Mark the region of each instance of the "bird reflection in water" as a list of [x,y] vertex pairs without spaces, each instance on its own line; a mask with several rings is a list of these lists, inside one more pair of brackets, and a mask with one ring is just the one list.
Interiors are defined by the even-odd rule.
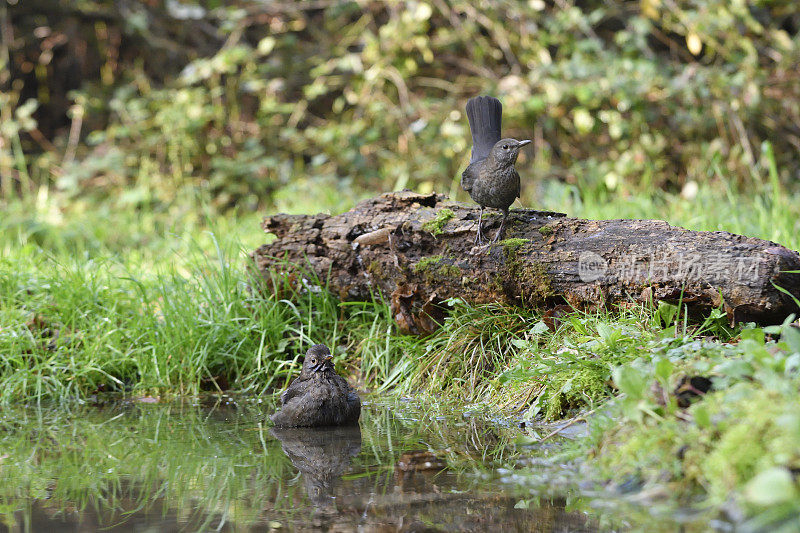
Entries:
[[334,494],[335,489],[343,474],[350,466],[352,458],[359,454],[361,449],[361,435],[360,426],[313,428],[271,428],[270,433],[280,441],[284,452],[293,464],[302,474],[305,486],[316,513],[327,514],[336,512]]

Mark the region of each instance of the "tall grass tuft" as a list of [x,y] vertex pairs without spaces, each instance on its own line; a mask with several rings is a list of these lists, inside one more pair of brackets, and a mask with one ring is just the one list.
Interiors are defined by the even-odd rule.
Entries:
[[299,358],[312,343],[327,343],[344,369],[357,373],[362,365],[371,387],[399,377],[391,371],[400,346],[388,343],[389,319],[387,307],[379,301],[343,305],[324,288],[325,283],[309,273],[302,284],[276,274],[266,283],[250,269],[246,251],[234,237],[208,232],[184,239],[166,234],[160,240],[170,260],[155,261],[145,249],[119,251],[87,235],[75,237],[40,220],[5,220],[17,230],[4,233],[0,266],[0,350],[5,356],[0,364],[0,402],[82,399],[97,392],[114,391],[141,394],[196,394],[203,390],[235,390],[258,394],[284,386],[299,368]]
[[513,341],[525,338],[526,333],[537,319],[531,311],[514,309],[497,304],[475,307],[457,302],[449,316],[445,319],[442,327],[436,334],[419,345],[411,373],[405,385],[411,388],[421,388],[453,394],[463,400],[471,402],[484,398],[491,385],[491,380],[498,374],[507,369],[519,351]]

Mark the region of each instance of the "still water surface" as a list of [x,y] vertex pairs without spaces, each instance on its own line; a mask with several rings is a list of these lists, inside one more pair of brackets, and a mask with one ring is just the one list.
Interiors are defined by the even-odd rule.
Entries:
[[425,407],[410,402],[366,400],[360,428],[316,430],[277,430],[268,426],[272,406],[250,400],[233,400],[222,397],[198,403],[168,404],[131,401],[73,408],[7,408],[0,416],[0,529],[12,531],[214,531],[600,531],[628,529],[631,523],[626,517],[579,495],[575,471],[546,458],[558,445],[532,447],[520,429],[472,413],[425,414]]

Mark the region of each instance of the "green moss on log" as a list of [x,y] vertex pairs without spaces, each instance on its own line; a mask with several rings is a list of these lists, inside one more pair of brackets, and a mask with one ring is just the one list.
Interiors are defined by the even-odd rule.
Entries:
[[507,255],[510,252],[515,252],[519,250],[523,245],[529,242],[529,239],[517,238],[510,238],[502,240],[498,244],[502,245]]
[[443,255],[436,255],[423,258],[412,267],[415,273],[421,273],[430,270],[434,266],[438,264],[443,259]]
[[456,214],[451,209],[445,208],[437,211],[436,217],[422,225],[422,229],[429,232],[434,236],[437,236],[443,233],[443,229],[446,225]]
[[453,264],[446,262],[444,256],[440,255],[436,255],[423,258],[412,267],[415,273],[422,276],[425,281],[429,283],[435,283],[437,279],[445,277],[452,278],[460,277],[462,272],[460,268]]

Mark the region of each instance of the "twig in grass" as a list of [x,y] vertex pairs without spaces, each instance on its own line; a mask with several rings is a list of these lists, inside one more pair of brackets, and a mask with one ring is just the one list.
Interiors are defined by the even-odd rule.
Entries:
[[544,437],[539,440],[540,443],[560,433],[560,432],[581,420],[586,421],[586,417],[594,413],[596,409],[593,409],[585,413],[572,419],[568,422],[562,426],[554,430],[550,433]]
[[72,120],[68,138],[67,147],[61,164],[66,164],[71,163],[74,159],[80,137],[84,115],[84,109],[81,105],[77,104],[70,109],[72,117]]

